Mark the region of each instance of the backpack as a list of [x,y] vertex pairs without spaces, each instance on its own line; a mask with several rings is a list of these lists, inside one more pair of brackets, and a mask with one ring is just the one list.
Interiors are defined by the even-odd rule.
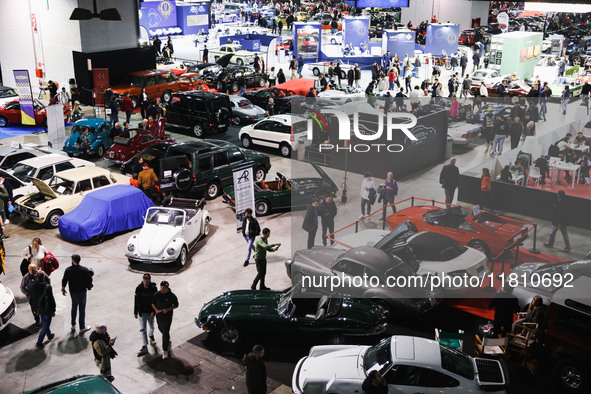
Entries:
[[41,315],[48,314],[50,306],[49,305],[49,298],[47,294],[47,289],[50,287],[49,284],[46,284],[45,288],[42,294],[37,303],[36,311]]
[[560,152],[560,150],[556,144],[554,144],[550,146],[548,150],[548,155],[552,157],[558,157]]

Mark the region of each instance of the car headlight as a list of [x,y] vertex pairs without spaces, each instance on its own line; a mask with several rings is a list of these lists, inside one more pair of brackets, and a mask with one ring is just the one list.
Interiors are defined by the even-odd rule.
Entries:
[[168,248],[167,250],[167,253],[170,255],[174,255],[175,253],[175,249],[171,247],[172,248]]
[[39,212],[35,210],[32,210],[31,212],[31,216],[37,218],[39,218]]
[[133,252],[135,249],[135,245],[132,243],[128,244],[127,247],[128,251]]

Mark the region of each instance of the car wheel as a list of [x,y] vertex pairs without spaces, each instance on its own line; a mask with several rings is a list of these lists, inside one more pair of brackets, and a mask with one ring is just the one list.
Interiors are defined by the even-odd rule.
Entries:
[[252,146],[252,142],[251,138],[247,135],[243,135],[241,139],[242,146],[245,148],[249,148],[249,150]]
[[223,342],[228,344],[233,345],[237,344],[240,338],[240,334],[237,328],[230,326],[226,326],[221,328],[220,333],[220,338]]
[[161,98],[161,99],[164,103],[168,103],[170,102],[172,98],[172,94],[170,90],[166,90],[163,94]]
[[258,167],[255,171],[255,180],[258,181],[264,180],[266,176],[266,172],[264,168],[265,167]]
[[207,235],[208,237],[210,226],[210,219],[206,218],[204,222],[203,231],[202,239],[203,237],[204,239]]
[[490,251],[489,246],[488,248],[487,244],[482,241],[478,240],[474,240],[474,241],[469,242],[468,246],[473,248],[485,254],[488,258],[492,258]]
[[575,361],[571,359],[565,359],[560,361],[559,361],[555,367],[555,372],[562,386],[572,392],[576,392],[581,390],[584,385],[584,372],[580,365]]
[[346,343],[344,336],[339,334],[333,334],[328,338],[327,343],[330,345],[342,345]]
[[241,124],[241,120],[239,116],[235,116],[237,117],[232,118],[232,122],[234,125],[239,126]]
[[104,157],[105,149],[103,145],[99,145],[97,149],[97,156],[100,158]]
[[207,186],[206,195],[208,199],[215,199],[219,194],[220,190],[220,186],[218,182],[217,181],[213,181]]
[[[238,58],[236,62],[237,64],[237,65],[241,66],[245,65],[244,64],[243,60],[239,58],[239,60]],[[239,32],[238,34],[240,34]]]
[[59,219],[63,214],[63,212],[59,210],[54,210],[49,213],[46,220],[46,225],[51,228],[57,228],[59,223]]
[[259,85],[260,87],[264,87],[266,83],[266,82],[265,78],[261,77],[259,81]]
[[8,125],[8,121],[6,117],[2,116],[0,116],[0,127],[6,127]]
[[336,45],[337,43],[335,38],[332,38],[331,41],[330,41],[332,45]]
[[186,264],[188,253],[186,246],[183,246],[179,255],[176,261],[177,266],[182,267]]
[[570,90],[569,97],[572,99],[574,95],[572,91],[571,92]]
[[204,130],[202,125],[198,123],[193,126],[193,132],[196,137],[199,138],[203,137],[204,133]]
[[312,71],[313,71],[313,75],[315,76],[319,76],[320,74],[320,70],[316,67],[314,67]]
[[280,146],[280,151],[282,156],[285,157],[289,157],[291,156],[291,152],[292,150],[290,145],[285,143],[282,143]]
[[239,87],[237,83],[232,83],[231,86],[231,92],[233,93],[238,91],[239,89]]
[[255,201],[255,211],[257,216],[262,216],[266,215],[270,213],[270,205],[268,201],[263,199]]
[[577,57],[573,59],[573,66],[580,65],[581,63],[581,58],[579,57]]
[[132,101],[134,108],[137,108],[139,103],[139,101],[138,97],[134,96],[131,96],[130,98]]

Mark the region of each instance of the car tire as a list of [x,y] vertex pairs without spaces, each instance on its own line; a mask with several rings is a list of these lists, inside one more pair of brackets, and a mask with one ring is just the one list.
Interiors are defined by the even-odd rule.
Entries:
[[232,93],[237,92],[239,89],[239,87],[237,83],[232,83],[230,87],[231,94]]
[[188,252],[187,247],[184,245],[182,248],[180,253],[176,261],[175,262],[177,266],[183,268],[187,261]]
[[208,218],[207,217],[204,221],[203,229],[203,233],[201,237],[201,239],[202,239],[208,236],[210,228],[210,219]]
[[103,145],[99,145],[97,149],[97,155],[100,159],[101,158],[103,157],[105,153],[105,149]]
[[330,42],[332,45],[336,45],[337,43],[335,38],[332,38]]
[[259,81],[259,87],[264,87],[267,81],[266,80],[264,77],[261,77]]
[[574,95],[572,91],[570,91],[569,94],[570,99],[572,99]]
[[[238,66],[243,66],[244,64],[243,60],[239,58],[238,58],[236,62]],[[238,34],[240,34],[239,32]]]
[[319,76],[320,75],[320,71],[318,67],[314,67],[312,71],[313,71],[313,75],[315,76]]
[[238,329],[232,326],[225,326],[220,329],[220,333],[219,333],[221,341],[227,344],[231,345],[235,345],[239,342],[240,338],[240,333]]
[[255,178],[256,181],[260,181],[265,179],[267,173],[264,167],[260,166],[261,167],[256,168],[254,172]]
[[333,334],[328,337],[327,342],[328,345],[342,345],[346,343],[345,337],[343,335],[337,334]]
[[137,96],[131,96],[130,99],[132,100],[134,108],[137,108],[139,104],[139,100]]
[[578,361],[568,358],[558,360],[554,367],[554,372],[563,388],[570,392],[574,393],[583,392],[586,386],[585,377],[585,371]]
[[4,116],[0,116],[0,127],[6,127],[8,125],[8,121],[6,117]]
[[205,131],[202,124],[198,123],[193,126],[193,132],[195,136],[195,137],[200,138],[204,137]]
[[236,126],[239,126],[241,124],[241,120],[239,116],[235,116],[237,117],[232,118],[232,124]]
[[64,213],[60,210],[55,210],[50,212],[47,216],[45,223],[49,228],[57,228],[59,223],[59,219],[63,214]]
[[291,156],[292,150],[292,149],[290,145],[286,143],[281,143],[279,148],[282,156],[287,158]]
[[251,138],[247,135],[243,135],[241,139],[241,143],[244,148],[251,149],[252,147],[252,142]]
[[271,207],[269,201],[265,199],[260,199],[255,201],[255,212],[257,216],[264,216],[269,214],[271,210]]
[[216,198],[220,193],[221,188],[219,182],[217,181],[212,181],[207,185],[206,192],[206,198],[210,200],[212,200]]
[[167,90],[162,94],[161,101],[165,103],[169,103],[171,101],[172,97],[172,92],[169,90]]
[[473,248],[485,254],[490,260],[491,256],[492,258],[490,250],[487,244],[484,242],[480,240],[473,240],[468,243],[468,246]]

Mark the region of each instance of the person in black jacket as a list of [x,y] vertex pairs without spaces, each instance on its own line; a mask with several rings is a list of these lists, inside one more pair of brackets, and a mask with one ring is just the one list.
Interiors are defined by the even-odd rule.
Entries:
[[519,303],[516,297],[509,291],[503,291],[502,287],[488,307],[495,309],[493,327],[495,335],[501,335],[504,337],[511,329],[515,313],[519,311]]
[[355,73],[354,68],[352,65],[347,73],[347,78],[348,86],[352,87],[355,77]]
[[539,182],[540,185],[545,185],[546,176],[549,176],[549,164],[547,159],[550,158],[547,156],[541,156],[541,157],[537,159],[534,163],[535,168],[536,167],[540,169],[541,178]]
[[568,220],[567,213],[567,204],[565,200],[565,193],[563,190],[559,190],[556,199],[553,206],[552,221],[552,226],[550,236],[548,242],[543,245],[550,248],[553,247],[554,242],[556,233],[559,228],[564,238],[565,246],[564,250],[568,252],[571,250],[569,239],[567,231]]
[[277,74],[277,80],[278,84],[282,84],[286,82],[286,78],[284,73],[282,69],[283,68],[280,68]]
[[[140,330],[142,337],[142,347],[136,356],[140,357],[148,353],[147,345],[149,336],[151,345],[155,345],[156,343],[154,336],[154,311],[151,305],[153,295],[158,291],[155,283],[151,282],[151,275],[147,273],[143,275],[142,282],[135,288],[134,305],[134,317],[139,320],[141,329]],[[146,333],[147,326],[149,326],[149,334]]]
[[374,370],[369,373],[367,377],[362,384],[362,389],[364,394],[388,394],[388,387],[387,383],[385,379],[378,370]]
[[13,200],[13,190],[12,186],[10,182],[5,180],[4,176],[0,176],[0,185],[1,185],[5,188],[7,193],[8,193],[8,196],[3,198],[4,205],[4,209],[0,214],[2,216],[3,221],[4,225],[9,223],[9,219],[10,213],[8,209],[8,204],[11,204]]
[[32,305],[35,305],[36,311],[40,317],[41,321],[42,327],[37,340],[36,347],[39,348],[43,348],[43,342],[46,335],[50,342],[54,337],[56,335],[50,331],[50,326],[52,319],[55,315],[56,305],[51,285],[46,280],[47,276],[41,271],[38,271],[35,277],[35,281],[32,285],[31,294]]
[[152,307],[155,312],[159,331],[162,333],[162,342],[163,354],[162,359],[167,359],[170,355],[170,332],[173,316],[173,310],[179,307],[178,299],[174,293],[169,288],[169,283],[163,280],[160,284],[160,290],[153,295],[152,303]]
[[79,327],[81,333],[90,330],[91,327],[85,325],[85,313],[87,290],[89,290],[93,287],[92,280],[94,273],[89,269],[80,265],[81,257],[77,254],[72,254],[71,259],[72,265],[65,270],[62,282],[62,292],[63,296],[67,296],[66,285],[69,285],[69,289],[72,302],[71,313],[71,331],[75,333],[76,327],[76,319],[77,313],[79,310]]
[[[329,234],[331,234],[334,232],[334,219],[337,213],[337,206],[333,200],[332,196],[326,196],[324,200],[319,206],[319,214],[321,218],[322,226],[322,241],[324,246],[328,245],[327,244],[327,229]],[[334,243],[334,235],[332,235],[330,242],[332,246]]]
[[313,247],[318,226],[318,208],[319,204],[317,200],[313,200],[312,204],[308,205],[306,214],[303,222],[302,227],[308,234],[307,247],[309,249]]
[[451,204],[454,198],[455,190],[459,184],[459,169],[455,166],[456,160],[455,158],[451,158],[449,163],[443,166],[440,175],[440,183],[444,189],[445,193],[445,204]]
[[515,116],[509,127],[511,145],[511,149],[515,149],[518,145],[521,137],[523,133],[523,126],[522,124],[519,116]]
[[251,254],[251,252],[255,250],[254,243],[256,239],[256,236],[260,235],[261,231],[260,225],[256,219],[252,215],[252,209],[248,208],[244,211],[244,218],[242,221],[242,234],[248,245],[247,251],[247,255],[244,262],[243,266],[245,267],[249,265],[249,261]]
[[264,355],[264,347],[261,345],[255,345],[252,352],[244,356],[242,361],[246,368],[245,380],[247,389],[249,394],[267,394],[267,377],[265,364],[262,359]]

